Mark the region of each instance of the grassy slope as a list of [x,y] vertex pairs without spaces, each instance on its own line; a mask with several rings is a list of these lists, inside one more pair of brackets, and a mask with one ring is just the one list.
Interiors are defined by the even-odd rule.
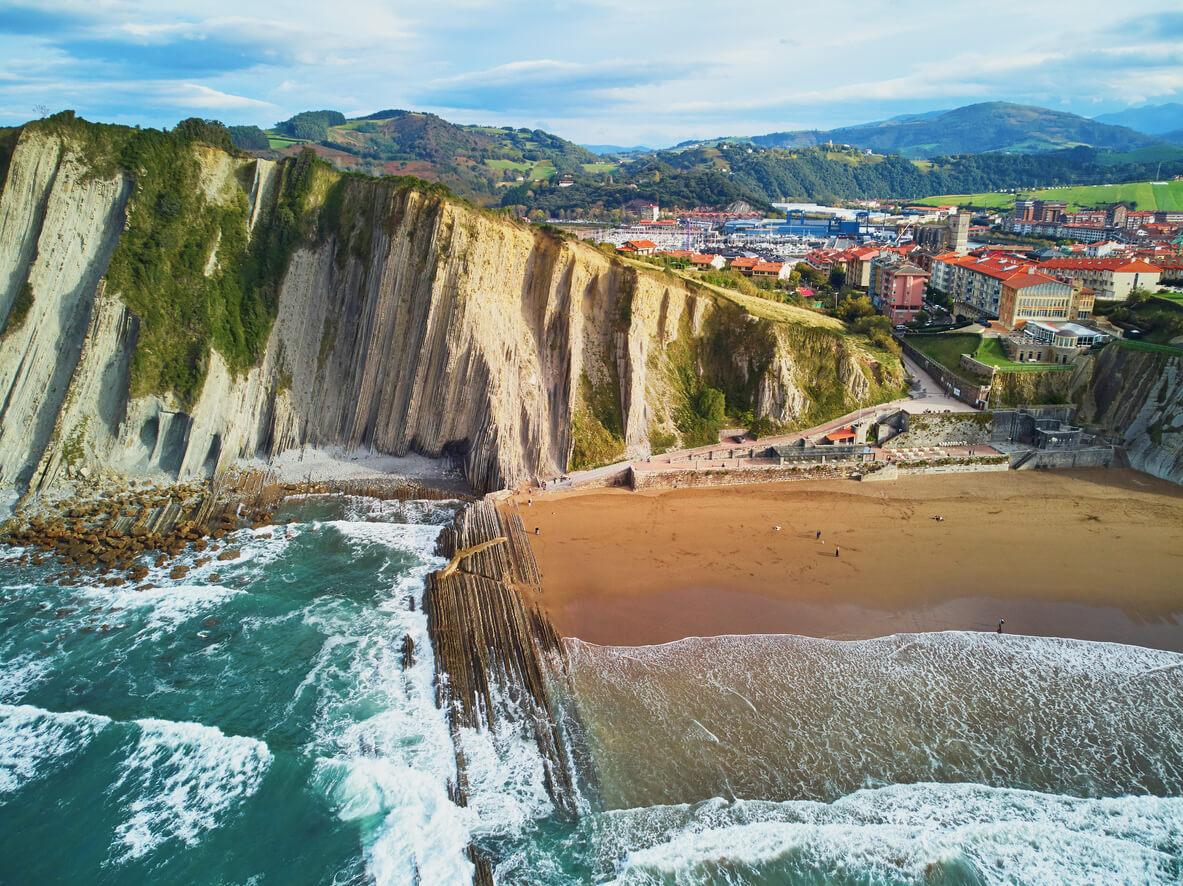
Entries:
[[[1068,201],[1075,208],[1122,202],[1136,201],[1138,211],[1183,210],[1183,181],[1170,181],[1165,183],[1137,182],[1119,184],[1071,187],[1022,192],[1018,197]],[[991,192],[982,194],[962,195],[940,195],[917,200],[918,205],[968,205],[983,207],[1009,209],[1013,204],[1015,195]]]
[[906,337],[907,342],[935,361],[961,376],[971,374],[960,366],[961,354],[968,354],[983,363],[994,366],[1001,372],[1037,372],[1066,368],[1055,364],[1034,364],[1013,362],[1006,355],[998,339],[985,337],[975,333],[947,333],[935,335],[910,335]]

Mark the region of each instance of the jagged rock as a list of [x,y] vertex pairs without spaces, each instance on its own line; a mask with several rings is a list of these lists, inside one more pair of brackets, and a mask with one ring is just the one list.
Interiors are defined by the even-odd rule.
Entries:
[[190,570],[188,566],[182,564],[178,564],[172,568],[169,574],[170,579],[179,579],[185,577]]
[[242,555],[239,549],[226,549],[218,554],[216,558],[219,561],[229,561],[237,559]]

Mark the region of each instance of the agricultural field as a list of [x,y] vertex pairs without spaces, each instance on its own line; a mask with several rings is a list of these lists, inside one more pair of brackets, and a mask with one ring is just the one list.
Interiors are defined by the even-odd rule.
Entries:
[[293,145],[302,144],[300,140],[274,135],[268,132],[267,137],[271,150],[281,150]]
[[611,172],[617,168],[617,164],[609,162],[600,162],[596,163],[586,163],[581,165],[585,172],[591,174],[599,174]]
[[533,167],[533,163],[526,161],[516,161],[501,159],[486,159],[484,162],[486,166],[498,170],[512,169],[524,173],[530,171]]
[[984,193],[961,195],[941,195],[917,199],[911,202],[917,205],[934,206],[946,205],[967,206],[982,208],[1005,209],[1009,210],[1013,206],[1014,195],[1009,193],[988,192]]
[[557,174],[557,169],[548,161],[543,161],[534,166],[527,178],[532,179],[547,179]]
[[[1109,185],[1066,187],[1020,192],[1019,198],[1027,198],[1068,201],[1071,209],[1123,202],[1141,211],[1170,210],[1183,210],[1183,181],[1137,182]],[[921,205],[951,205],[1009,209],[1013,204],[1016,195],[991,192],[966,195],[939,195],[913,201]]]

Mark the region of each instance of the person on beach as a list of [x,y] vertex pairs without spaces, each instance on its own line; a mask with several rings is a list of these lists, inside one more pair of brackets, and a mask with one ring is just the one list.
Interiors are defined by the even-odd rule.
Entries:
[[839,557],[840,548],[837,545],[835,548],[835,558]]
[[819,540],[821,539],[821,531],[820,529],[816,531],[816,539]]
[[539,533],[539,527],[535,527],[535,534],[538,535]]
[[997,631],[998,634],[1003,634],[1003,629],[1004,619],[1000,619],[998,624]]

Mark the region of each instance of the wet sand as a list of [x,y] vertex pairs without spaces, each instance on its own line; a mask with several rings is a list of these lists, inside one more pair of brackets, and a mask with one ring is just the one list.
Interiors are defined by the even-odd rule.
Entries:
[[906,477],[894,482],[825,481],[636,493],[616,489],[550,493],[515,498],[544,577],[542,601],[560,633],[602,645],[651,645],[693,636],[784,633],[844,639],[868,638],[906,631],[994,630],[1002,617],[1008,632],[1129,643],[1183,652],[1183,488],[1137,472],[1099,469]]

